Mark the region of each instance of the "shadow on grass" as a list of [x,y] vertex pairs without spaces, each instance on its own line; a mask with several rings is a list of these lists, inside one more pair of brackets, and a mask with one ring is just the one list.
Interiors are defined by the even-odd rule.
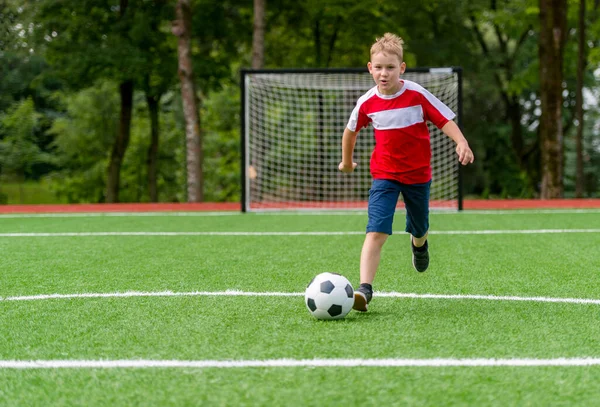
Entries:
[[328,320],[321,320],[314,318],[312,318],[314,322],[321,323],[352,323],[363,322],[369,320],[379,319],[384,318],[388,318],[392,315],[388,312],[374,311],[363,312],[351,311],[345,318]]

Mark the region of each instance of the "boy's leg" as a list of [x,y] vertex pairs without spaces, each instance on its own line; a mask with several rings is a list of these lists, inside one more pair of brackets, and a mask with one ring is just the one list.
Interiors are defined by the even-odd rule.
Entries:
[[411,234],[412,263],[414,268],[419,272],[425,272],[429,265],[429,257],[427,237],[429,226],[429,200],[430,186],[431,182],[423,184],[403,185],[402,192],[407,212],[406,217],[406,231]]
[[388,236],[392,234],[392,226],[395,209],[400,191],[398,185],[390,181],[384,180],[374,180],[371,190],[369,192],[369,199],[368,214],[369,218],[366,230],[367,232],[361,253],[360,268],[360,279],[361,285],[355,292],[355,298],[354,309],[360,311],[367,311],[367,305],[370,301],[372,297],[372,285],[380,260],[381,250]]
[[373,294],[372,285],[380,260],[381,250],[389,235],[384,233],[375,232],[371,232],[366,235],[361,253],[360,268],[360,286],[355,292],[353,309],[364,312],[367,311],[368,304],[371,300]]
[[361,253],[360,266],[360,283],[372,284],[380,261],[381,250],[389,235],[384,233],[375,232],[371,232],[366,235]]
[[418,239],[411,235],[412,263],[416,271],[421,272],[426,271],[429,265],[429,255],[427,238],[427,234],[423,237]]

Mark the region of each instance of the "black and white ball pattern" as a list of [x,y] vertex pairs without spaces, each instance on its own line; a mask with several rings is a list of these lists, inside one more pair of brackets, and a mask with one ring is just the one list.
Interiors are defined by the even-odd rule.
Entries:
[[318,275],[310,282],[305,292],[305,303],[310,313],[317,319],[340,319],[345,317],[351,310],[354,302],[354,291],[350,282],[343,276],[339,274],[326,272]]

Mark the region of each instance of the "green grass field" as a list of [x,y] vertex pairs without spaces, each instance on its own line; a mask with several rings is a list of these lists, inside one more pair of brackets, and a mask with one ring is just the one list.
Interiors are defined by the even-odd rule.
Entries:
[[[307,283],[318,273],[329,271],[343,274],[358,286],[358,265],[366,221],[365,213],[331,214],[230,214],[224,213],[112,215],[0,215],[0,255],[2,270],[0,289],[0,406],[94,405],[353,406],[529,405],[534,406],[598,405],[600,391],[600,210],[434,213],[431,217],[430,250],[433,262],[425,274],[412,269],[408,236],[403,232],[404,214],[396,214],[395,233],[386,243],[374,287],[376,292],[368,314],[352,312],[341,321],[318,321],[308,314],[302,295]],[[48,364],[46,368],[31,368],[29,361]],[[284,360],[298,366],[272,366]],[[239,366],[229,368],[225,361],[239,361]],[[99,361],[107,362],[105,367],[93,367]],[[152,362],[165,363],[168,367],[152,366]],[[350,358],[354,366],[340,366]],[[77,367],[65,367],[60,362],[70,362]],[[326,366],[310,365],[317,359]]]

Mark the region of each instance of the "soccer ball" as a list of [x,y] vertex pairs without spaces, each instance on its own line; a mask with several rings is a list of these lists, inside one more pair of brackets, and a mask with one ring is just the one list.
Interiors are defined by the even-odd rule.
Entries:
[[350,282],[343,276],[339,274],[326,272],[318,275],[310,282],[305,291],[305,303],[309,311],[315,318],[323,320],[338,319],[344,318],[350,311],[354,303],[354,291]]

